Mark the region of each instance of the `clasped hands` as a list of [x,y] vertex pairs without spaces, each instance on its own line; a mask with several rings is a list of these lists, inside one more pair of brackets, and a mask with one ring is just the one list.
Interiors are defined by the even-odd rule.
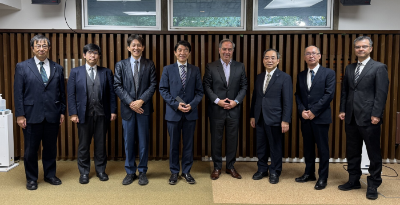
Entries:
[[218,105],[223,108],[225,109],[229,109],[228,110],[233,108],[238,104],[233,100],[231,100],[227,98],[226,99],[220,100],[218,101]]
[[132,101],[129,106],[133,111],[134,111],[139,114],[143,114],[144,112],[145,111],[141,108],[144,102],[143,100],[139,99],[140,100]]
[[[75,123],[79,123],[79,119],[78,115],[71,115],[70,120]],[[114,121],[117,117],[117,115],[113,113],[111,113],[111,117],[110,121]]]
[[[380,122],[380,118],[373,116],[371,116],[371,123],[374,124],[378,124]],[[337,116],[341,119],[339,120],[344,120],[345,118],[345,112],[342,112]]]
[[303,110],[302,115],[303,118],[306,119],[312,120],[316,117],[315,116],[310,110]]
[[179,102],[178,109],[179,110],[185,113],[189,112],[191,110],[191,106],[190,104],[186,104],[181,102],[180,104]]

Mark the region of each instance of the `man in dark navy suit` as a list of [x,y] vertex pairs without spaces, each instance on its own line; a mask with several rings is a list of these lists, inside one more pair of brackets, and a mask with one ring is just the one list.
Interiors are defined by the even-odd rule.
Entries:
[[57,137],[60,125],[64,122],[65,107],[65,89],[63,69],[60,65],[52,61],[47,58],[51,46],[49,39],[42,35],[36,35],[31,39],[30,45],[35,57],[17,64],[15,72],[14,81],[15,114],[17,118],[17,123],[23,129],[25,146],[24,162],[27,181],[26,189],[31,190],[36,190],[38,186],[37,184],[38,174],[38,158],[37,154],[41,141],[43,146],[42,159],[44,174],[44,181],[54,185],[60,185],[62,182],[56,175]]
[[321,57],[320,50],[315,46],[308,46],[305,50],[305,59],[308,69],[298,73],[295,97],[296,97],[297,109],[301,123],[301,129],[303,136],[303,147],[306,166],[304,174],[294,180],[297,182],[315,181],[315,143],[317,145],[319,156],[319,168],[318,172],[319,178],[314,188],[317,190],[325,189],[327,183],[329,168],[329,145],[328,138],[329,126],[332,121],[330,103],[333,99],[335,91],[336,80],[334,71],[328,68],[323,67],[318,64]]
[[[270,172],[269,181],[271,184],[275,184],[279,182],[279,177],[282,170],[282,142],[283,134],[289,130],[289,124],[291,121],[293,94],[292,81],[290,76],[277,68],[280,60],[280,55],[278,51],[274,49],[269,49],[264,52],[263,63],[267,71],[258,74],[255,82],[251,104],[250,121],[251,126],[256,129],[257,150],[258,162],[257,161],[258,168],[257,172],[253,175],[253,180],[259,180],[268,175],[268,171]],[[269,146],[271,159],[271,164],[268,166],[268,144],[269,142]]]
[[68,97],[68,108],[71,121],[77,123],[79,140],[78,151],[78,167],[80,174],[79,182],[86,185],[89,181],[90,165],[90,147],[92,136],[94,137],[94,159],[96,175],[101,181],[106,181],[109,179],[105,171],[107,162],[106,145],[106,135],[110,122],[116,119],[117,114],[116,98],[113,85],[114,81],[112,71],[106,67],[96,66],[101,55],[101,50],[99,46],[94,44],[89,44],[84,46],[83,51],[83,56],[86,60],[86,65],[71,69],[67,87]]
[[194,184],[195,181],[190,172],[193,162],[193,138],[196,125],[196,121],[198,118],[198,111],[197,107],[203,96],[203,90],[200,69],[197,67],[188,63],[187,60],[189,58],[191,50],[191,45],[186,41],[179,41],[174,48],[174,53],[177,59],[176,63],[164,67],[159,87],[160,93],[166,103],[166,111],[165,118],[167,121],[167,126],[170,137],[170,167],[171,175],[169,180],[169,184],[173,185],[177,183],[178,175],[180,171],[179,158],[179,147],[181,135],[182,134],[183,145],[182,158],[182,172],[181,176],[190,184]]
[[[132,57],[118,62],[115,67],[114,84],[115,93],[121,100],[121,112],[125,150],[126,157],[125,168],[127,174],[122,183],[124,185],[130,184],[137,178],[136,174],[136,170],[140,171],[138,185],[147,185],[148,181],[146,173],[148,168],[147,168],[149,149],[149,121],[150,115],[153,111],[152,97],[153,97],[157,84],[155,67],[152,61],[143,57],[141,53],[145,50],[144,40],[141,36],[133,34],[128,37],[127,42],[128,46],[127,48]],[[139,147],[139,163],[137,167],[135,160],[135,155],[137,151],[135,148],[135,140],[137,140]]]

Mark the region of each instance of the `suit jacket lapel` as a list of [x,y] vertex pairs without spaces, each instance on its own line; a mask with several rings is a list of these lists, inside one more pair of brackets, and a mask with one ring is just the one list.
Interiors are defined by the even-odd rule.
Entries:
[[[234,76],[237,69],[236,70],[236,65],[235,61],[232,60],[232,62],[230,66],[230,72],[229,81],[227,82],[232,82],[233,80],[233,76]],[[229,83],[228,86],[229,88]]]
[[49,85],[54,76],[55,72],[55,64],[54,62],[49,60],[50,74],[50,78],[49,78],[47,83],[46,86],[46,88],[48,84]]
[[260,95],[264,96],[262,95],[264,95],[263,91],[263,87],[265,79],[265,71],[260,74],[261,75],[260,80],[256,86],[260,88],[259,91]]
[[86,70],[86,66],[85,65],[77,68],[75,69],[78,69],[76,83],[80,82],[80,84],[81,82],[84,88],[84,93],[87,93],[87,75],[88,75]]
[[[356,87],[365,75],[371,70],[372,66],[374,63],[374,62],[371,58],[366,65],[364,67],[357,81],[357,84],[355,84],[355,88]],[[353,81],[354,83],[354,79],[353,77]],[[354,76],[354,71],[353,74]]]
[[[325,68],[321,66],[320,66],[317,73],[315,75],[311,85],[310,90],[311,91],[316,83],[316,82],[322,78],[321,76],[326,76],[324,75],[325,73]],[[306,76],[307,78],[307,75]]]
[[222,62],[221,64],[220,59],[217,64],[217,69],[220,75],[221,79],[224,83],[225,87],[228,87],[227,84],[224,70],[223,69]]
[[280,72],[283,72],[281,71],[277,68],[274,73],[270,80],[270,81],[266,90],[265,94],[267,94],[267,93],[276,80],[279,76]]
[[145,70],[145,66],[144,57],[142,56],[140,60],[140,64],[139,75],[140,76],[139,79],[139,87],[141,83],[141,80],[143,76]]
[[[191,66],[188,62],[187,65],[187,69],[186,82],[186,86],[188,83],[191,76],[192,70],[193,69],[192,66],[192,64]],[[184,88],[186,89],[187,86]]]
[[126,72],[125,70],[127,77],[128,75],[131,80],[132,84],[134,88],[134,89],[131,90],[134,94],[135,92],[136,87],[135,89],[136,84],[135,86],[133,75],[132,70],[131,64],[130,61],[131,56],[130,58],[129,56],[129,58],[125,60],[124,65],[125,63]]
[[100,81],[100,85],[102,89],[100,90],[101,94],[101,98],[103,96],[103,92],[105,84],[104,81],[105,83],[105,75],[104,75],[105,73],[103,68],[98,66],[97,69],[97,76],[99,77]]
[[179,69],[180,69],[177,63],[174,63],[174,64],[173,68],[171,72],[172,72],[172,75],[170,76],[176,76],[178,80],[181,83],[177,83],[179,84],[179,90],[183,89],[182,84],[181,76],[180,73]]
[[28,65],[29,65],[29,67],[31,70],[35,75],[42,85],[45,86],[42,79],[41,74],[39,72],[36,64],[34,58],[31,58]]

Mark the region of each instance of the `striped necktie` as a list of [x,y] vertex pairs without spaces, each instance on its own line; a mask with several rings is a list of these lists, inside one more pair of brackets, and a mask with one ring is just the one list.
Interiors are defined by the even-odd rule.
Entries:
[[268,73],[267,77],[263,90],[263,94],[265,94],[267,88],[271,78],[271,75],[269,74]]
[[185,89],[186,81],[186,76],[185,65],[181,65],[179,66],[181,70],[181,77],[182,85],[183,89]]
[[43,64],[45,63],[43,62],[39,62],[40,66],[40,73],[44,84],[47,84],[48,80],[48,77],[45,70]]
[[138,65],[138,61],[134,61],[134,77],[135,89],[136,93],[138,92],[139,84],[139,76]]
[[93,67],[90,67],[90,72],[91,70],[90,75],[90,77],[93,82],[94,80],[94,74]]
[[362,64],[363,63],[358,63],[357,66],[355,75],[354,82],[356,84],[361,72],[360,73],[360,68]]

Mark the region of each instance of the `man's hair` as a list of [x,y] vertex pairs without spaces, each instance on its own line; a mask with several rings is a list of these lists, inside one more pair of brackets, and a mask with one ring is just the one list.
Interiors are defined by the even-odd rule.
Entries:
[[318,47],[314,45],[309,45],[311,46],[307,46],[305,49],[306,52],[307,48],[312,47],[318,48],[317,49],[319,54],[320,53],[321,53],[319,48]]
[[264,51],[263,57],[265,57],[266,53],[270,51],[272,51],[276,52],[277,58],[278,59],[280,59],[280,53],[275,49],[269,48],[271,49],[266,49],[268,50]]
[[233,43],[234,42],[229,39],[224,39],[222,40],[221,40],[219,44],[219,48],[222,48],[222,44],[225,42],[229,42],[232,43],[233,48],[234,50],[235,48],[235,43]]
[[190,43],[184,40],[179,41],[175,46],[174,49],[175,53],[176,52],[180,44],[181,45],[187,47],[189,50],[189,54],[191,51],[191,47]]
[[372,47],[373,43],[373,42],[370,37],[366,36],[360,36],[356,38],[353,43],[355,47],[356,42],[361,41],[366,39],[369,40],[369,46]]
[[135,41],[135,39],[138,40],[141,45],[144,46],[144,41],[143,37],[137,34],[132,34],[128,37],[127,42],[129,47],[134,39]]
[[42,41],[46,41],[49,47],[51,46],[50,41],[48,38],[42,35],[36,35],[30,40],[30,44],[32,48],[33,47],[35,43],[36,41],[36,43]]
[[99,46],[95,44],[88,44],[84,46],[83,49],[83,53],[85,54],[89,51],[98,51],[99,55],[101,55],[101,50]]

